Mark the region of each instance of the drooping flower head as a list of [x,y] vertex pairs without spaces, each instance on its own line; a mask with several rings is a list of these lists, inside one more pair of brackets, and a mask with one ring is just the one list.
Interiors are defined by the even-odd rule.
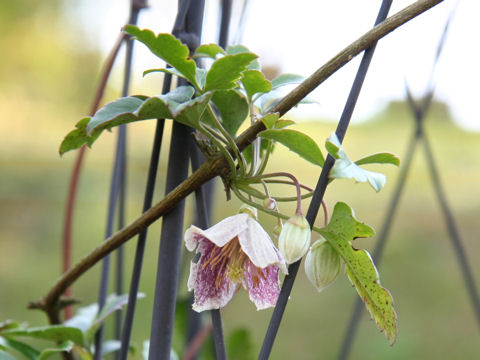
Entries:
[[280,290],[278,282],[279,271],[287,273],[285,261],[267,233],[254,218],[250,209],[247,213],[241,213],[227,218],[206,230],[202,230],[193,225],[188,228],[185,234],[186,247],[190,251],[196,250],[200,257],[191,263],[190,274],[188,281],[188,289],[194,291],[194,299],[193,309],[198,312],[224,307],[231,299],[241,285],[247,290],[250,300],[255,303],[257,310],[273,307],[276,303]]

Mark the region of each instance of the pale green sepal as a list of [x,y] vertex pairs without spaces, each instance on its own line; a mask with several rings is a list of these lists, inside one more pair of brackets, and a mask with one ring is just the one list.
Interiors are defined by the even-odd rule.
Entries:
[[305,259],[305,271],[308,279],[317,290],[319,292],[323,291],[337,279],[339,275],[341,267],[341,263],[340,256],[326,240],[322,239],[323,240],[317,240],[312,246]]
[[310,246],[311,238],[311,230],[308,222],[304,216],[297,214],[292,217],[284,224],[279,237],[278,244],[279,251],[283,256],[287,264],[293,263],[301,259],[307,252]]

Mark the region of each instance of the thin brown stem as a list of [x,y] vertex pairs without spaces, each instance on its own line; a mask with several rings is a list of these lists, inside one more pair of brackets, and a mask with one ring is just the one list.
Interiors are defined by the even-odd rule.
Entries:
[[[64,274],[58,280],[42,299],[30,303],[29,308],[43,309],[51,318],[56,310],[61,294],[84,273],[105,256],[147,227],[160,217],[167,213],[183,199],[207,181],[219,175],[228,178],[229,174],[229,164],[223,156],[217,155],[207,160],[199,169],[167,195],[164,199],[141,216],[106,240]],[[386,20],[365,34],[342,51],[313,74],[278,103],[271,111],[283,115],[300,101],[304,97],[354,57],[374,43],[401,25],[443,1],[444,0],[419,0]],[[237,145],[240,151],[250,144],[265,127],[261,121],[257,121],[237,138]]]

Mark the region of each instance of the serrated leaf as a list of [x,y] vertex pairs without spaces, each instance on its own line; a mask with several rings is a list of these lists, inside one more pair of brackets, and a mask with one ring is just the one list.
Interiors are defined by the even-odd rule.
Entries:
[[234,137],[242,123],[244,122],[248,115],[249,111],[248,103],[243,94],[235,90],[221,90],[215,92],[212,97],[212,101],[219,112],[221,117],[223,126],[228,133]]
[[76,345],[84,346],[84,337],[82,332],[80,329],[66,326],[62,325],[50,325],[50,326],[27,328],[29,329],[19,329],[9,330],[2,333],[2,336],[9,337],[16,337],[20,336],[48,340],[58,342],[63,342],[69,340],[73,341]]
[[279,119],[279,114],[277,113],[271,113],[262,117],[261,120],[265,126],[267,130],[275,128],[275,126]]
[[87,134],[87,125],[91,118],[87,117],[81,120],[76,124],[76,128],[68,133],[65,137],[60,146],[59,150],[59,154],[62,155],[67,152],[73,150],[77,149],[85,145],[91,146],[101,133],[92,134],[91,136]]
[[53,348],[48,348],[43,350],[38,358],[38,360],[44,360],[49,358],[54,355],[58,354],[60,352],[68,352],[72,350],[73,349],[74,343],[70,341],[65,341],[58,345],[57,347]]
[[213,59],[217,59],[216,58],[218,54],[226,55],[226,53],[219,45],[215,44],[203,44],[198,47],[195,52],[194,57],[208,57]]
[[241,53],[233,55],[228,55],[218,59],[213,63],[206,76],[204,91],[221,90],[233,89],[236,85],[236,81],[240,79],[242,72],[246,69],[247,65],[257,58],[257,55],[250,53]]
[[116,126],[132,122],[151,119],[164,118],[173,118],[172,110],[178,108],[181,104],[190,100],[194,93],[194,89],[190,86],[181,86],[167,94],[155,96],[149,98],[142,96],[132,96],[121,98],[107,104],[99,110],[92,118],[88,117],[83,119],[76,125],[76,129],[67,134],[60,146],[60,154],[80,147],[85,144],[91,146],[94,142],[105,129],[110,129]]
[[397,334],[396,319],[396,314],[393,305],[393,299],[389,291],[380,285],[379,275],[375,266],[368,252],[364,250],[352,248],[351,241],[356,238],[361,238],[373,236],[375,231],[372,228],[356,219],[353,210],[345,203],[339,202],[335,206],[331,220],[327,226],[319,231],[327,240],[343,259],[346,265],[348,277],[356,288],[358,293],[364,302],[373,319],[374,319],[379,329],[384,332],[392,346],[395,342]]
[[293,74],[281,74],[273,80],[272,81],[272,89],[276,89],[282,86],[284,86],[294,84],[298,84],[304,81],[305,79],[304,77],[299,75]]
[[252,337],[249,331],[245,329],[239,328],[241,329],[236,329],[231,333],[229,335],[226,341],[226,346],[228,354],[227,358],[231,360],[251,360],[255,359],[253,343]]
[[245,70],[242,77],[241,81],[247,93],[248,98],[251,99],[256,94],[261,93],[265,93],[269,92],[272,88],[272,84],[265,77],[263,73],[257,70]]
[[389,153],[378,153],[363,158],[356,161],[354,162],[358,165],[370,164],[374,163],[381,164],[389,164],[397,166],[399,166],[400,162],[400,160],[396,155]]
[[323,155],[315,141],[305,134],[296,130],[286,129],[272,129],[260,132],[258,136],[276,141],[280,143],[299,155],[306,160],[316,165],[323,166],[324,162],[324,158]]
[[[250,51],[246,46],[239,44],[237,45],[232,45],[227,47],[226,52],[227,55],[233,55],[243,53],[250,53]],[[258,59],[254,59],[247,67],[247,69],[260,71],[261,69],[260,63],[259,63]]]
[[174,108],[172,108],[172,113],[174,120],[186,125],[197,129],[201,126],[199,124],[203,114],[213,94],[210,92],[208,92],[187,102],[180,104]]
[[149,29],[141,30],[137,27],[133,25],[128,25],[123,28],[125,32],[135,37],[149,48],[151,52],[163,60],[177,70],[193,85],[198,89],[200,89],[196,81],[195,75],[197,67],[194,61],[191,59],[188,47],[179,40],[170,34],[158,34],[157,36]]
[[327,140],[326,145],[327,151],[336,159],[335,163],[330,172],[329,177],[332,179],[338,178],[353,179],[358,182],[367,182],[378,192],[386,185],[386,176],[383,174],[366,170],[358,166],[355,162],[351,161],[342,147],[335,133],[333,133]]

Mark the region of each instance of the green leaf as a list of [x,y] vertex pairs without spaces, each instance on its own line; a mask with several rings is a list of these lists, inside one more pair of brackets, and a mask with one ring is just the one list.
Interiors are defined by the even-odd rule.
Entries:
[[204,91],[219,90],[225,90],[233,88],[236,86],[236,81],[240,79],[242,72],[246,69],[247,65],[257,58],[257,55],[250,53],[238,53],[240,54],[230,55],[217,59],[212,65],[206,76],[206,81]]
[[275,124],[274,128],[279,129],[295,124],[295,121],[291,120],[283,119],[279,119]]
[[271,129],[275,128],[275,126],[279,119],[279,114],[277,113],[271,113],[262,117],[261,120],[267,129]]
[[249,110],[248,102],[247,101],[243,94],[235,90],[221,90],[215,92],[212,98],[213,103],[218,110],[222,119],[223,126],[230,135],[235,136],[239,128],[248,116]]
[[16,358],[6,352],[2,349],[0,347],[0,360],[17,360]]
[[218,45],[216,44],[203,44],[198,47],[195,52],[194,57],[208,57],[213,59],[217,59],[216,58],[218,54],[226,55],[225,51]]
[[328,151],[336,160],[334,165],[330,172],[329,177],[332,179],[338,178],[353,179],[358,182],[367,182],[378,192],[386,185],[386,176],[383,174],[366,170],[361,168],[357,164],[350,160],[346,153],[343,149],[335,133],[334,133],[327,139],[326,147]]
[[294,84],[298,84],[304,81],[305,79],[304,77],[299,75],[293,74],[282,74],[275,78],[272,82],[272,89],[276,89],[283,86]]
[[37,327],[26,329],[19,329],[9,330],[2,333],[3,336],[8,337],[15,337],[20,336],[48,340],[58,342],[63,342],[68,340],[73,341],[76,345],[84,346],[84,337],[82,332],[80,329],[66,326],[62,325],[50,325],[52,326]]
[[247,93],[248,98],[251,99],[255,94],[260,93],[265,93],[269,92],[272,88],[272,84],[265,77],[263,73],[257,70],[245,70],[242,77],[241,81]]
[[362,299],[375,322],[380,330],[384,332],[392,346],[395,342],[397,334],[396,319],[396,314],[393,305],[393,299],[389,291],[381,286],[377,270],[368,252],[364,250],[352,248],[351,241],[356,238],[360,238],[369,237],[374,235],[374,230],[367,225],[358,221],[355,217],[353,210],[345,203],[340,202],[335,205],[333,214],[328,226],[319,231],[339,254],[345,262],[349,279],[356,288],[359,295]]
[[104,341],[102,344],[102,349],[101,354],[102,352],[102,358],[109,354],[113,353],[121,349],[121,341],[117,340],[107,340],[109,341]]
[[12,320],[5,320],[7,321],[0,322],[0,333],[5,330],[11,329],[18,328],[22,325],[21,324]]
[[76,128],[67,134],[61,144],[59,150],[60,156],[69,151],[77,149],[84,145],[92,146],[91,145],[101,133],[92,134],[91,136],[87,134],[87,125],[90,120],[90,117],[86,117],[81,120],[76,124]]
[[76,125],[76,129],[70,132],[65,138],[60,146],[60,154],[80,147],[85,144],[91,146],[94,142],[105,129],[110,129],[116,126],[142,120],[162,118],[173,118],[173,114],[174,110],[178,109],[182,103],[188,102],[192,97],[194,93],[194,89],[190,86],[181,86],[167,94],[155,96],[150,98],[139,96],[132,96],[121,98],[107,104],[102,108],[91,118],[88,117],[83,119]]
[[151,52],[163,60],[177,70],[193,85],[199,90],[199,86],[196,81],[195,73],[197,68],[195,62],[191,59],[188,47],[179,40],[170,34],[158,34],[157,36],[149,29],[141,30],[137,27],[132,25],[127,25],[123,28],[125,32],[135,37],[149,48]]
[[324,158],[318,146],[313,139],[312,139],[307,135],[299,131],[288,129],[274,129],[270,130],[261,131],[258,136],[276,141],[280,143],[299,155],[306,160],[316,165],[323,166],[324,162]]
[[185,76],[177,70],[174,68],[153,68],[155,69],[150,69],[146,70],[143,72],[143,76],[145,76],[151,73],[160,72],[176,76],[180,77],[185,79]]
[[13,339],[5,338],[0,337],[0,344],[4,350],[14,350],[20,353],[30,360],[36,360],[40,353],[39,351],[29,345],[19,341]]
[[[90,326],[85,332],[85,338],[90,342],[95,334],[107,317],[117,310],[119,310],[128,303],[128,294],[118,295],[113,294],[108,297],[106,302],[104,306],[96,316],[94,320]],[[145,294],[141,293],[137,293],[137,299],[145,298]]]
[[374,163],[381,164],[391,164],[397,166],[399,166],[400,162],[400,160],[396,155],[389,153],[378,153],[363,158],[356,161],[354,162],[358,165],[361,165]]
[[65,341],[58,345],[57,347],[44,349],[41,353],[38,359],[39,360],[44,360],[49,358],[54,355],[59,353],[60,352],[68,352],[72,350],[74,345],[74,343],[70,341]]
[[85,307],[79,308],[76,312],[75,316],[70,319],[66,320],[63,325],[70,327],[74,327],[80,329],[84,334],[88,330],[95,320],[96,316],[98,312],[98,303],[94,303]]
[[227,358],[231,360],[251,360],[255,359],[253,342],[252,337],[249,331],[245,329],[236,329],[231,333],[229,335],[226,341],[227,354]]
[[[228,46],[226,50],[226,54],[229,55],[233,55],[243,53],[250,53],[250,51],[246,46],[240,44],[236,45]],[[258,59],[254,59],[247,67],[247,69],[260,71],[261,69],[260,63],[259,63]]]
[[200,120],[213,94],[210,92],[202,95],[194,99],[184,103],[178,105],[172,109],[172,114],[174,119],[179,122],[185,125],[193,127],[198,129],[200,126]]

